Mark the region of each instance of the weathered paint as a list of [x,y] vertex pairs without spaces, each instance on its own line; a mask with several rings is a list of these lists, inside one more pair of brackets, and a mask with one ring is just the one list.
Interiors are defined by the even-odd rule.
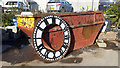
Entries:
[[28,28],[34,28],[34,20],[36,19],[32,18],[27,17],[29,18],[23,17],[17,17],[17,25],[20,26],[30,29]]
[[[49,14],[41,14],[33,15],[33,18],[35,18],[34,24],[35,26],[37,22],[42,18],[49,15],[55,15],[60,17],[65,20],[68,24],[70,28],[71,35],[71,39],[70,50],[73,50],[78,49],[83,47],[88,46],[93,44],[105,20],[104,19],[103,13],[101,12],[84,12],[82,13],[65,13]],[[46,29],[43,35],[43,40],[42,40],[44,44],[46,47],[46,49],[47,47],[48,49],[50,44],[54,50],[58,50],[61,46],[63,42],[64,36],[62,32],[60,27],[56,26],[53,27],[46,31]],[[29,36],[32,38],[32,36],[33,28],[27,28],[22,26],[18,26],[19,28]],[[26,16],[25,18],[27,18]]]

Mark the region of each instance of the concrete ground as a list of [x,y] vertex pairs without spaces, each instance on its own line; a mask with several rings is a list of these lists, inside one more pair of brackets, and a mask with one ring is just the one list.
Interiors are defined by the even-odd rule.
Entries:
[[[22,45],[21,47],[23,48],[13,47],[9,47],[7,50],[0,54],[1,57],[2,55],[2,61],[0,61],[1,64],[2,62],[2,66],[118,66],[118,52],[120,49],[118,48],[120,43],[120,40],[112,40],[112,37],[106,39],[100,38],[105,36],[103,35],[107,35],[108,34],[107,33],[102,33],[98,39],[106,40],[103,42],[106,43],[107,47],[102,48],[97,46],[98,45],[94,45],[87,47],[82,48],[74,51],[65,56],[64,58],[56,62],[50,63],[46,63],[41,60],[41,59],[36,53],[32,46],[29,44],[26,46]],[[113,36],[114,32],[109,32],[111,33],[108,33],[109,35]]]

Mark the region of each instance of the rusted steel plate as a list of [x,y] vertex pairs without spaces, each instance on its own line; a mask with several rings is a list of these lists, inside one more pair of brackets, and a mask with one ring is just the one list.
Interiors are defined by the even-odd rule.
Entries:
[[36,14],[32,16],[35,17],[39,17],[37,18],[41,17],[44,17],[49,15],[53,15],[61,17],[68,16],[74,16],[79,15],[77,16],[82,15],[91,15],[95,13],[102,13],[100,12],[82,12],[80,13],[48,13]]
[[99,32],[102,25],[103,24],[99,24],[99,25],[88,26],[74,29],[72,29],[73,33],[74,38],[73,36],[74,41],[73,39],[73,41],[71,40],[73,43],[70,45],[73,45],[73,48],[72,46],[73,50],[78,49],[83,47],[92,45],[93,44],[95,40],[97,35],[98,35],[98,31]]
[[[70,50],[75,50],[83,47],[92,45],[94,42],[96,38],[96,36],[97,36],[99,31],[100,31],[102,24],[100,24],[96,25],[88,26],[76,28],[75,29],[71,29],[71,42],[70,47],[71,45]],[[53,32],[49,31],[45,33],[43,39],[44,37],[43,42],[46,43],[44,44],[48,46],[49,45],[53,46],[51,47],[54,48],[56,50],[58,50],[61,46],[61,45],[63,42],[64,36],[62,32],[62,31]]]
[[[101,26],[102,28],[102,22],[103,24],[105,20],[104,19],[103,13],[101,12],[84,12],[82,13],[65,13],[49,14],[41,14],[33,15],[34,19],[34,24],[35,26],[37,22],[42,18],[48,15],[55,15],[60,17],[65,20],[70,27],[71,33],[71,50],[79,49],[80,48],[91,45],[93,44],[97,35],[100,30]],[[62,32],[60,27],[56,26],[53,27],[46,32],[44,33],[43,38],[43,43],[47,46],[51,45],[52,48],[56,50],[57,50],[62,46],[60,45],[64,42],[62,41],[64,38],[64,36]],[[22,26],[24,27],[20,26],[17,26],[21,29],[29,36],[32,38],[32,36],[33,28],[29,28]],[[21,16],[21,18],[25,18],[23,17]],[[27,18],[29,18],[28,16]]]
[[[49,61],[55,61],[61,59],[67,52],[70,46],[71,38],[70,30],[68,24],[67,26],[67,22],[66,22],[62,19],[56,16],[50,15],[51,16],[47,16],[38,21],[33,31],[33,44],[37,52],[44,60]],[[55,27],[53,26],[58,25],[58,28],[59,26],[62,30],[63,31],[58,31],[50,33],[49,32],[50,27]]]
[[102,12],[84,12],[82,13],[66,13],[48,14],[39,14],[31,16],[22,16],[18,15],[17,19],[18,27],[29,36],[32,38],[33,42],[33,44],[37,52],[44,60],[51,61],[55,61],[62,58],[67,52],[68,51],[70,51],[78,49],[84,47],[89,46],[93,44],[105,20]]
[[32,38],[33,28],[27,28],[22,26],[18,26],[19,30],[20,29],[30,37]]
[[[94,12],[90,12],[90,13],[87,12],[86,14],[85,13],[63,13],[63,15],[58,15],[61,14],[60,12],[59,14],[54,14],[55,15],[61,16],[66,22],[68,22],[69,26],[72,28],[84,27],[83,26],[91,26],[91,25],[100,24],[104,22],[104,17],[103,14],[101,12],[96,12],[95,14]],[[39,21],[40,18],[39,18],[39,16],[42,16],[42,14],[41,15],[38,15],[38,17],[34,16],[35,17],[36,21],[35,21],[35,24],[36,22]],[[57,30],[60,30],[60,28],[59,27],[54,28],[53,31],[57,31]],[[43,16],[45,15],[43,14]],[[46,15],[48,15],[47,13]],[[69,14],[70,14],[70,15]],[[78,15],[77,15],[78,14]],[[68,15],[69,15],[69,16]]]

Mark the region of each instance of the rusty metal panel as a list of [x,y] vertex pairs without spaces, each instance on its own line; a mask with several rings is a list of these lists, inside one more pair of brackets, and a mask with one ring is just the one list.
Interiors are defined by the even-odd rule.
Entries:
[[102,25],[103,24],[99,24],[99,25],[88,26],[75,29],[71,30],[73,31],[74,38],[75,40],[74,44],[75,42],[73,50],[78,49],[83,47],[92,45],[93,44],[95,40],[97,35],[98,35],[98,31],[99,32]]
[[95,22],[104,21],[105,21],[104,17],[102,13],[96,13],[95,18]]
[[32,36],[33,28],[27,28],[22,26],[18,26],[19,30],[20,29],[30,37],[32,38]]
[[[98,25],[87,26],[85,27],[81,27],[73,29],[71,29],[71,42],[70,47],[71,45],[70,49],[72,50],[75,50],[83,47],[92,45],[94,42],[96,38],[96,36],[97,36],[99,31],[100,31],[102,24],[98,24]],[[56,50],[60,48],[63,42],[64,36],[62,32],[63,31],[59,31],[53,32],[52,30],[52,33],[50,29],[48,32],[44,33],[43,41],[46,46],[52,45],[51,46],[52,48]]]
[[[70,50],[73,50],[78,49],[83,47],[88,46],[93,44],[95,40],[97,35],[101,28],[103,23],[105,22],[104,17],[102,12],[85,12],[81,13],[65,13],[49,14],[41,14],[33,15],[33,18],[24,17],[26,18],[20,18],[19,16],[17,20],[18,24],[18,27],[22,30],[29,36],[32,38],[33,27],[35,27],[32,25],[36,25],[36,24],[41,18],[46,16],[49,15],[55,15],[60,17],[65,20],[70,27],[71,33],[71,39]],[[64,37],[63,32],[62,32],[60,27],[56,26],[53,27],[48,30],[45,30],[44,35],[43,33],[43,38],[42,40],[45,46],[49,49],[49,47],[51,47],[55,50],[58,50],[61,46],[63,42]],[[26,25],[22,22],[27,22],[28,25]],[[27,19],[28,20],[30,21],[28,21],[25,20]],[[32,20],[31,22],[30,20]]]
[[46,30],[43,34],[43,40],[42,40],[44,44],[47,48],[51,48],[50,47],[55,50],[56,50],[56,51],[60,49],[63,43],[64,37],[64,35],[62,31],[52,32],[49,33],[49,31],[46,32]]

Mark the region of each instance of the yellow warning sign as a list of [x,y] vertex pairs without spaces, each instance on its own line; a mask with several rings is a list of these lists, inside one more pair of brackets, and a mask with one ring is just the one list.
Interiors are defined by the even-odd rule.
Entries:
[[36,19],[32,18],[28,18],[24,17],[26,18],[22,17],[17,17],[17,24],[18,26],[22,26],[28,28],[33,28],[34,26],[34,20]]

